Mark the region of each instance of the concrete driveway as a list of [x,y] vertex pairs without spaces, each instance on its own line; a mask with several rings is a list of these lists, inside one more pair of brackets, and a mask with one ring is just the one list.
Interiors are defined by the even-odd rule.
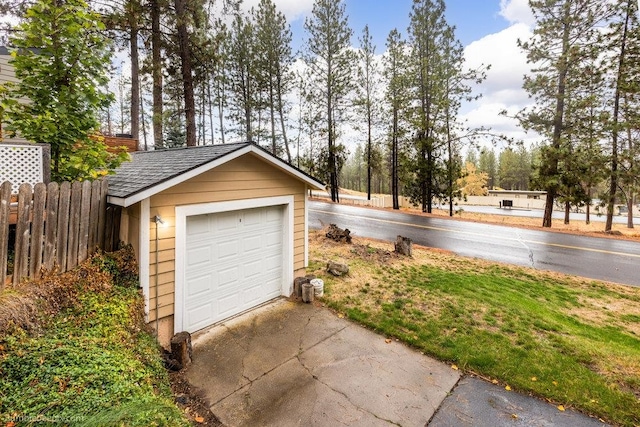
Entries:
[[384,337],[338,317],[328,310],[310,305],[279,300],[193,337],[193,362],[186,373],[191,385],[201,388],[211,405],[212,412],[227,426],[333,426],[338,425],[361,426],[425,426],[459,378],[458,372],[395,341],[387,342]]
[[193,362],[184,372],[191,385],[200,388],[218,419],[226,426],[392,426],[474,427],[497,426],[545,427],[550,426],[577,427],[602,427],[603,422],[572,410],[560,411],[553,405],[538,399],[506,390],[502,387],[471,377],[460,379],[460,374],[451,367],[339,317],[327,309],[281,299],[193,336]]

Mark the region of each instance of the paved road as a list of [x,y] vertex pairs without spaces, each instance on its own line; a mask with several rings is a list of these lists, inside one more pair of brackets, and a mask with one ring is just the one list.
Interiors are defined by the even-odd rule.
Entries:
[[311,228],[321,228],[322,224],[336,223],[339,227],[351,229],[352,235],[392,241],[399,235],[411,238],[416,244],[445,249],[460,255],[514,264],[635,286],[640,286],[640,243],[613,239],[590,237],[518,228],[429,217],[314,201],[309,203],[309,223]]

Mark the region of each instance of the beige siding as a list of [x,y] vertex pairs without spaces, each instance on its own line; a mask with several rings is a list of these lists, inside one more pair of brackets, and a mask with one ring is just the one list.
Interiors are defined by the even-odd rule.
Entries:
[[150,237],[149,320],[155,320],[156,288],[157,282],[158,306],[159,318],[174,315],[175,264],[175,207],[182,205],[290,195],[294,195],[294,267],[294,271],[302,271],[304,267],[305,233],[305,183],[293,178],[253,155],[248,154],[200,175],[151,197],[150,216],[161,215],[166,224],[158,228],[158,274],[156,278],[156,249],[155,245],[156,231],[155,223],[151,223]]

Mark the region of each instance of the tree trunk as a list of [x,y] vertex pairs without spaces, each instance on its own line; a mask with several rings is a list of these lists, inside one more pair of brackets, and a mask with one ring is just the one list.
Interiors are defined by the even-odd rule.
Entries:
[[605,227],[605,231],[608,232],[612,230],[614,207],[618,185],[618,140],[619,132],[618,128],[620,112],[620,107],[621,89],[623,82],[623,69],[625,65],[625,60],[628,29],[631,11],[631,0],[629,0],[627,8],[620,49],[620,55],[618,61],[618,65],[614,98],[614,109],[613,114],[612,137],[611,168],[609,194],[607,209],[607,215]]
[[371,173],[372,175],[371,166],[371,161],[372,139],[372,120],[371,105],[371,101],[372,100],[368,99],[367,112],[367,123],[368,127],[367,146],[367,200],[371,200]]
[[570,222],[570,209],[571,205],[569,201],[565,201],[564,223],[565,224],[569,224]]
[[[568,72],[568,65],[570,26],[570,3],[566,1],[564,12],[564,28],[562,40],[562,50],[558,72],[558,83],[556,97],[556,107],[554,117],[552,143],[553,148],[551,153],[552,157],[548,169],[548,177],[555,177],[558,173],[558,157],[561,146],[561,140],[564,124],[565,97],[566,87],[566,79]],[[543,220],[543,227],[551,227],[553,207],[557,190],[557,183],[548,185],[546,201]]]
[[137,13],[130,13],[130,44],[131,66],[131,119],[130,117],[131,127],[130,131],[134,139],[139,140],[140,106],[140,89],[139,66],[138,35],[137,17]]
[[273,84],[270,80],[269,85],[269,116],[271,131],[271,136],[272,154],[277,157],[277,145],[276,134],[275,127],[276,129],[275,118],[275,106],[274,104],[275,100]]
[[186,4],[187,0],[174,0],[174,4],[177,22],[176,27],[178,35],[179,47],[181,62],[181,67],[183,84],[184,102],[184,107],[186,126],[186,146],[196,146],[195,101],[193,83],[191,48],[189,40],[189,35],[187,25],[187,17]]
[[394,106],[393,115],[393,124],[392,147],[392,189],[393,209],[398,211],[399,207],[399,200],[398,177],[398,135],[397,137],[398,129],[398,114],[397,107]]
[[160,12],[159,0],[151,0],[150,4],[152,23],[152,76],[153,84],[152,97],[153,99],[152,116],[154,148],[164,148],[163,137],[163,101],[162,97],[163,91],[162,68],[161,47]]
[[[282,135],[288,162],[290,165],[292,162],[292,158],[290,149],[289,144],[286,133],[286,123],[284,115],[284,104],[282,98],[282,90],[281,77],[279,74],[277,77],[277,93],[276,93],[278,101],[278,110],[281,128]],[[280,68],[278,68],[278,73],[280,73]]]

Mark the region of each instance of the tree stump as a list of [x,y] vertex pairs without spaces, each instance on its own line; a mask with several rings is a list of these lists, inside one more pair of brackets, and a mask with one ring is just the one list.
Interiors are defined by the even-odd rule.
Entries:
[[309,283],[310,279],[307,278],[309,277],[298,277],[294,279],[294,293],[295,297],[300,298],[302,297],[302,285],[305,283]]
[[314,298],[314,293],[315,291],[314,286],[309,283],[304,283],[302,286],[302,301],[306,303],[310,303],[313,302]]
[[398,235],[395,244],[395,252],[399,254],[411,257],[412,255],[412,239],[408,238]]
[[342,242],[351,243],[352,238],[351,238],[349,229],[342,229],[336,226],[336,224],[330,224],[328,229],[326,233],[326,237],[338,242]]
[[346,274],[349,272],[349,268],[346,264],[336,263],[338,262],[329,261],[327,265],[327,272],[335,276],[341,276]]
[[191,336],[187,331],[181,332],[173,336],[171,340],[171,355],[174,360],[181,366],[180,370],[181,369],[187,366],[191,363],[192,357],[192,349]]

